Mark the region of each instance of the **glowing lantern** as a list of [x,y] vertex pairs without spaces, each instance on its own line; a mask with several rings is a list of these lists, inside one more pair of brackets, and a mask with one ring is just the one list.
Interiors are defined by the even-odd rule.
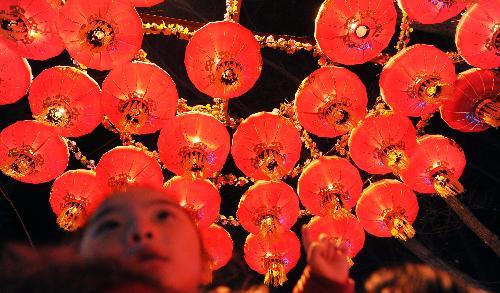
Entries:
[[398,0],[398,6],[413,20],[425,24],[434,24],[443,22],[459,14],[467,5],[466,1],[458,0]]
[[99,70],[108,70],[117,65],[131,60],[141,47],[143,35],[142,26],[142,21],[129,0],[68,0],[60,12],[58,23],[59,34],[64,42],[67,50],[72,58],[87,67]]
[[53,8],[46,0],[2,0],[0,3],[0,41],[4,42],[13,50],[23,57],[30,59],[43,60],[59,55],[64,49],[64,45],[59,37],[56,26],[56,22],[58,15],[58,10]]
[[454,87],[454,94],[453,98],[446,101],[441,108],[441,117],[450,127],[463,132],[478,132],[486,130],[489,126],[496,127],[500,127],[500,77],[491,70],[483,70],[475,68],[460,73]]
[[228,263],[232,256],[233,248],[233,243],[232,239],[230,235],[225,229],[220,226],[216,224],[211,224],[210,226],[200,231],[202,240],[206,251],[210,259],[210,266],[211,270],[216,270],[224,266]]
[[364,190],[362,195],[357,204],[356,210],[356,214],[361,224],[367,232],[378,237],[394,237],[401,240],[406,240],[415,236],[415,231],[411,224],[414,222],[418,212],[418,204],[416,196],[412,190],[406,185],[396,180],[384,179],[373,183]]
[[150,7],[158,4],[164,2],[164,0],[132,0],[132,4],[136,7]]
[[164,185],[164,189],[170,196],[190,213],[197,224],[199,228],[205,228],[214,223],[218,216],[221,199],[218,191],[214,185],[210,181],[203,179],[195,179],[188,177],[175,176],[169,180]]
[[312,213],[316,215],[343,215],[354,207],[361,193],[363,184],[358,171],[348,160],[338,157],[332,156],[330,157],[321,157],[308,165],[303,171],[298,181],[297,189],[299,197],[303,205]]
[[465,61],[473,66],[488,69],[492,69],[500,67],[500,14],[497,1],[482,1],[474,5],[464,14],[457,25],[455,39],[456,46],[458,51]]
[[245,260],[252,270],[265,275],[264,283],[275,287],[280,286],[287,280],[286,275],[297,263],[300,256],[300,242],[295,234],[289,230],[283,232],[276,241],[270,242],[261,236],[259,235],[250,234],[246,239],[244,246],[244,256]]
[[116,66],[107,76],[103,83],[103,97],[101,103],[105,113],[113,124],[124,133],[141,134],[152,133],[160,129],[165,121],[175,115],[177,104],[178,96],[175,84],[168,73],[153,63],[145,62],[127,62],[127,63]]
[[377,56],[389,43],[395,31],[397,16],[393,1],[389,0],[372,1],[368,0],[360,0],[353,3],[349,1],[333,0],[327,0],[321,6],[316,19],[315,37],[322,52],[330,59],[334,62],[338,62],[344,64],[359,64],[370,60]]
[[262,58],[260,54],[260,47],[258,43],[255,39],[253,33],[238,23],[227,21],[211,22],[196,31],[186,47],[185,64],[189,78],[198,90],[214,98],[219,98],[226,99],[240,96],[252,88],[259,76],[262,68]]
[[295,107],[300,124],[308,131],[320,137],[334,137],[344,134],[353,128],[359,120],[363,119],[366,114],[367,96],[365,87],[359,78],[352,72],[342,67],[326,66],[315,71],[302,82],[295,96]]
[[67,145],[63,138],[54,133],[51,128],[35,121],[19,121],[3,129],[0,135],[0,168],[3,173],[21,182],[37,184],[47,182],[55,178],[63,173],[67,166],[69,158],[69,153]]
[[100,124],[103,116],[100,103],[101,93],[99,86],[96,81],[82,71],[73,67],[63,66],[57,66],[42,71],[33,81],[29,95],[29,101],[31,110],[35,119],[47,125],[54,126],[58,134],[67,137],[77,137],[90,133]]
[[4,105],[14,103],[23,97],[27,92],[30,86],[32,79],[32,75],[31,68],[26,59],[21,57],[16,53],[10,49],[0,41],[0,105]]
[[391,172],[397,173],[407,167],[408,160],[417,144],[416,141],[416,131],[409,118],[400,115],[392,114],[369,114],[366,119],[361,121],[358,125],[352,132],[348,144],[351,157],[357,166],[367,172],[374,174],[385,174]]
[[241,198],[236,215],[243,228],[249,232],[255,234],[261,234],[264,236],[276,236],[280,231],[284,231],[290,229],[296,221],[299,214],[299,204],[298,197],[290,186],[280,181],[258,181],[254,185],[249,188]]
[[96,175],[101,184],[107,192],[112,191],[124,191],[130,186],[147,186],[156,188],[160,188],[163,183],[163,176],[161,168],[157,161],[152,157],[145,153],[142,149],[132,146],[118,146],[103,154],[99,162],[96,167]]
[[259,112],[251,115],[240,124],[234,134],[231,153],[237,166],[244,174],[257,180],[262,179],[278,179],[284,176],[293,169],[300,156],[302,144],[299,134],[292,122],[278,115],[267,112]]
[[222,168],[226,160],[230,147],[230,137],[225,126],[211,115],[197,112],[187,112],[168,120],[164,125],[160,133],[158,141],[158,148],[162,161],[168,169],[177,175],[191,174],[195,176],[203,177],[207,177],[211,176]]
[[418,44],[404,49],[390,59],[385,65],[380,77],[380,88],[382,97],[388,102],[395,112],[407,116],[419,116],[435,112],[442,103],[452,95],[453,87],[456,77],[454,65],[451,59],[443,52],[431,45]]
[[57,224],[63,229],[69,231],[74,231],[83,226],[91,214],[100,204],[104,198],[104,194],[94,171],[80,169],[78,170],[71,170],[64,173],[55,180],[52,186],[49,200],[52,210],[57,217]]
[[464,170],[466,162],[464,152],[457,143],[450,139],[440,135],[426,135],[418,138],[418,146],[410,159],[408,169],[401,173],[401,177],[406,184],[416,191],[422,193],[437,193],[443,197],[452,196],[462,193],[465,190],[458,180]]

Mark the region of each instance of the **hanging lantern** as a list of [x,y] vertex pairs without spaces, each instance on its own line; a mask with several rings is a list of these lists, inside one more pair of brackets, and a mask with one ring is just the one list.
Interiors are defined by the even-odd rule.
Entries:
[[295,96],[295,108],[299,122],[306,130],[320,137],[335,137],[346,133],[352,129],[366,114],[367,96],[366,89],[360,79],[353,73],[345,68],[332,66],[325,66],[315,71],[305,79],[302,82]]
[[452,128],[464,132],[478,132],[483,131],[490,127],[500,127],[500,77],[494,72],[490,70],[484,70],[476,68],[472,68],[459,74],[454,86],[454,96],[443,104],[440,110],[442,119]]
[[64,50],[64,45],[59,37],[56,26],[56,21],[58,17],[58,10],[54,8],[45,0],[2,0],[0,3],[0,42],[3,42],[16,52],[21,56],[30,59],[41,60],[45,60],[58,55]]
[[244,246],[244,256],[245,260],[251,269],[261,274],[265,275],[264,283],[275,287],[280,286],[287,280],[286,274],[296,265],[300,256],[300,241],[294,233],[288,230],[283,232],[276,241],[270,242],[260,235],[250,234],[247,237]]
[[105,113],[110,120],[121,132],[133,134],[140,134],[153,133],[161,128],[167,119],[172,118],[175,114],[178,100],[178,96],[175,84],[168,73],[155,64],[147,62],[127,62],[113,68],[103,82],[103,97],[101,103]]
[[473,5],[463,15],[458,24],[456,29],[455,42],[458,51],[468,64],[473,66],[488,69],[492,69],[500,67],[500,14],[497,1],[482,1]]
[[280,181],[258,181],[249,188],[245,194],[241,197],[236,215],[243,228],[249,232],[255,234],[260,234],[266,237],[271,235],[274,237],[281,231],[289,230],[296,221],[299,214],[299,204],[298,197],[290,186]]
[[387,114],[376,114],[370,114],[363,120],[358,125],[352,132],[348,143],[351,158],[359,168],[372,174],[385,174],[391,172],[397,173],[407,168],[408,160],[416,146],[416,131],[409,118],[399,115],[391,113]]
[[26,59],[21,57],[15,52],[10,49],[0,40],[0,106],[17,102],[20,99],[26,94],[30,86],[32,79],[32,75],[31,68]]
[[115,191],[124,191],[130,186],[146,186],[156,188],[160,188],[163,183],[163,176],[161,168],[157,161],[152,157],[145,153],[142,149],[132,146],[118,146],[103,154],[99,162],[96,167],[96,174],[98,179],[106,192]]
[[203,179],[195,179],[188,177],[175,176],[164,184],[164,190],[171,196],[173,200],[177,202],[188,211],[200,229],[201,228],[205,228],[214,223],[218,216],[221,199],[218,190],[210,181]]
[[351,210],[355,206],[358,199],[361,194],[363,184],[358,171],[348,160],[334,156],[321,157],[310,163],[302,172],[297,185],[297,192],[302,203],[312,214],[319,215],[343,216]]
[[214,98],[218,98],[227,99],[237,97],[242,95],[252,88],[259,77],[262,67],[262,58],[260,54],[260,47],[258,43],[255,39],[253,33],[241,25],[237,23],[229,21],[221,21],[208,23],[197,31],[190,40],[186,48],[185,59],[185,64],[189,78],[198,90]]
[[210,269],[213,271],[218,269],[224,266],[228,263],[232,256],[233,248],[233,241],[229,233],[222,227],[216,224],[211,224],[210,226],[200,231],[201,236],[203,243],[204,248],[208,255],[210,259]]
[[397,2],[399,7],[413,20],[423,24],[434,24],[443,22],[457,15],[466,8],[467,4],[466,1],[460,0],[398,0]]
[[143,35],[141,19],[129,0],[68,0],[60,12],[58,23],[59,34],[72,58],[87,67],[99,70],[108,70],[117,65],[131,60],[141,47]]
[[54,126],[58,134],[67,137],[77,137],[88,134],[94,130],[101,122],[103,116],[100,103],[101,93],[99,86],[96,81],[84,72],[73,67],[65,66],[57,66],[42,71],[33,81],[28,98],[33,116],[37,120],[49,126]]
[[47,182],[54,179],[63,173],[68,164],[69,156],[69,150],[63,138],[55,134],[51,128],[35,121],[28,120],[24,121],[19,121],[3,129],[0,134],[0,168],[3,173],[21,182],[35,184]]
[[237,166],[244,174],[257,180],[262,179],[269,179],[276,180],[281,178],[293,169],[300,156],[302,144],[300,136],[292,122],[281,116],[267,112],[260,112],[251,115],[240,124],[234,134],[231,151],[234,160]]
[[77,170],[69,170],[57,178],[53,183],[49,200],[52,210],[57,218],[57,224],[63,229],[69,231],[74,231],[82,227],[92,213],[101,203],[105,196],[97,179],[95,172],[90,170],[79,169]]
[[393,1],[389,0],[369,1],[371,0],[359,0],[355,4],[349,1],[339,0],[327,0],[322,5],[319,10],[315,23],[315,37],[321,50],[331,61],[349,65],[354,64],[360,64],[370,60],[377,56],[389,43],[395,31],[397,16]]
[[401,173],[401,177],[406,184],[416,191],[422,193],[437,193],[444,197],[455,196],[463,192],[464,188],[458,180],[462,173],[465,167],[466,161],[464,153],[460,146],[452,140],[446,137],[439,135],[424,135],[418,139],[418,146],[411,158],[408,169]]
[[356,210],[356,214],[361,224],[367,232],[378,237],[394,237],[401,240],[406,240],[415,236],[415,231],[411,224],[414,222],[418,212],[418,203],[415,193],[406,185],[396,180],[384,179],[370,185],[364,191],[357,204]]
[[453,87],[456,77],[454,65],[451,59],[443,52],[431,45],[418,44],[404,49],[390,59],[386,64],[380,76],[380,88],[382,97],[388,102],[395,112],[403,115],[416,117],[435,112],[438,108],[445,100],[450,98],[453,92]]
[[177,175],[183,175],[187,174],[204,178],[212,176],[216,172],[221,170],[227,158],[230,147],[230,137],[225,126],[211,115],[198,112],[187,112],[168,120],[163,127],[158,140],[158,148],[162,161],[168,169]]
[[160,3],[164,2],[164,0],[132,0],[132,2],[133,6],[138,7],[151,7]]

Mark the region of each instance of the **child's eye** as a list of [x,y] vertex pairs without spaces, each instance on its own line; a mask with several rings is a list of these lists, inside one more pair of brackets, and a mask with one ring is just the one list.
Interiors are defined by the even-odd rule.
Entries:
[[165,210],[161,210],[157,212],[156,218],[161,221],[165,220],[171,217],[171,213],[169,211]]
[[100,234],[106,232],[112,231],[116,229],[120,226],[120,223],[118,221],[112,220],[108,220],[103,222],[97,227],[95,234]]

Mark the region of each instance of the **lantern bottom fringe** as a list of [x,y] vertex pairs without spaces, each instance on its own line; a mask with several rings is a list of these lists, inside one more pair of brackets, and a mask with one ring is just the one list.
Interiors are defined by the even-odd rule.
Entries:
[[440,196],[444,198],[452,196],[456,196],[464,192],[465,190],[461,183],[455,178],[451,176],[447,175],[437,175],[436,179],[434,182],[434,187],[437,192]]
[[59,215],[57,219],[57,223],[59,227],[67,231],[71,232],[76,230],[83,226],[85,219],[86,212],[84,208],[81,203],[75,202],[67,203],[64,208]]
[[487,99],[483,101],[476,107],[476,114],[482,121],[491,126],[496,128],[500,126],[500,101],[495,101],[488,99]]
[[274,240],[275,237],[279,234],[280,226],[279,222],[277,218],[273,216],[266,216],[261,219],[260,224],[260,233],[265,239],[269,239]]
[[414,237],[415,233],[415,231],[411,224],[410,224],[404,216],[397,216],[392,220],[391,231],[391,235],[396,238],[400,240],[406,241],[406,240]]
[[287,280],[284,265],[282,262],[274,260],[268,262],[264,282],[264,284],[269,285],[275,287],[283,285]]

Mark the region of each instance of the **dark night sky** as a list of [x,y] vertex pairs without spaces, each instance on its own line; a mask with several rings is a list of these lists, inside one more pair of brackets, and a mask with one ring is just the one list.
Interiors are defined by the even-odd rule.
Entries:
[[[499,259],[478,237],[467,228],[441,198],[419,195],[420,212],[414,225],[417,232],[416,239],[441,259],[495,291],[500,291]],[[498,132],[492,128],[482,133],[466,134],[448,128],[439,116],[435,115],[426,129],[429,134],[442,134],[453,139],[463,147],[467,158],[467,165],[461,180],[467,191],[459,197],[479,219],[496,234],[500,234],[498,210],[500,206],[500,169],[498,164],[500,142]],[[293,55],[267,48],[262,50],[264,61],[262,73],[254,88],[241,97],[230,101],[230,114],[235,117],[245,117],[257,111],[270,111],[284,101],[291,101],[300,82],[318,67],[316,59],[309,52],[301,52]],[[244,0],[240,23],[254,31],[303,36],[312,36],[314,31],[314,19],[321,2],[320,0]],[[13,201],[36,245],[58,242],[68,235],[58,229],[48,203],[51,183],[36,185],[22,184],[0,174],[0,186]],[[196,90],[187,77],[183,63],[186,41],[169,37],[149,35],[144,38],[143,47],[148,54],[148,58],[166,70],[175,81],[180,96],[187,99],[190,105],[210,103],[211,99]],[[351,270],[352,277],[360,284],[371,272],[380,267],[419,260],[396,240],[376,238],[367,234],[364,248],[354,260],[356,264]],[[165,4],[140,11],[204,22],[223,19],[225,0],[167,0]],[[219,272],[220,281],[237,287],[245,282],[258,282],[263,278],[251,272],[241,259],[242,245],[246,234],[241,227],[229,227],[229,231],[235,241],[235,254],[230,264]],[[119,144],[119,137],[100,126],[91,134],[76,140],[82,151],[88,157],[97,161],[104,152]],[[27,241],[22,228],[11,207],[1,197],[0,202],[0,218],[1,244],[11,241]],[[420,43],[432,44],[445,51],[455,51],[453,38],[454,30],[446,32],[445,25],[429,26],[442,34],[434,34],[416,29],[412,35],[410,44]],[[362,79],[368,91],[371,106],[378,95],[378,78],[382,66],[369,64],[348,67]],[[27,99],[23,98],[16,104],[0,107],[0,130],[18,120],[32,119]],[[221,213],[234,216],[240,196],[248,188],[223,187],[221,191],[222,201]],[[66,52],[60,56],[46,61],[30,61],[34,77],[42,70],[51,66],[72,64]],[[276,292],[287,292],[299,277],[305,264],[303,255],[298,266],[289,273],[289,280],[282,289]],[[321,150],[326,152],[335,143],[335,139],[315,139]],[[155,148],[158,133],[139,137],[147,146]],[[224,170],[241,175],[230,157]],[[108,72],[89,71],[100,84]],[[75,160],[71,158],[69,168],[74,169],[83,167]],[[305,220],[300,220],[292,229],[297,233]],[[394,37],[386,52],[394,52]],[[457,65],[457,73],[469,68],[465,65]],[[369,175],[363,172],[363,179],[369,179]],[[296,180],[286,182],[295,186]],[[248,274],[245,281],[241,274]],[[457,24],[453,20],[447,24]]]

